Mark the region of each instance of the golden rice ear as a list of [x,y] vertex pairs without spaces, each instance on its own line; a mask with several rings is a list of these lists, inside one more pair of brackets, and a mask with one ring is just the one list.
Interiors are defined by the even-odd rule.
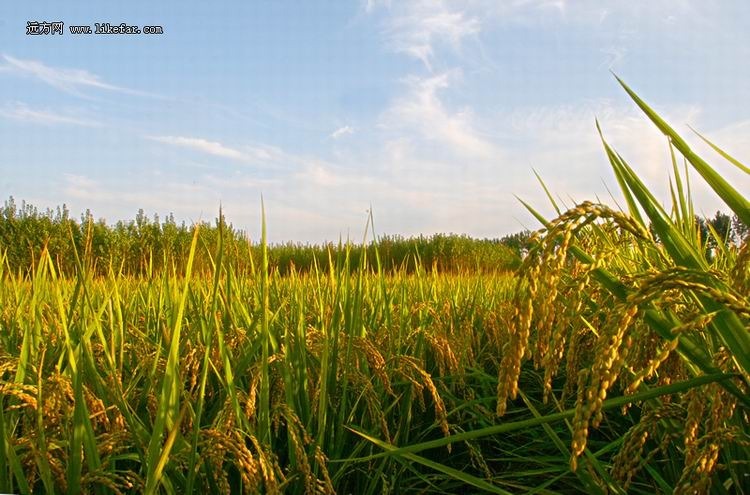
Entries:
[[[399,358],[400,365],[399,370],[402,375],[410,381],[416,390],[416,395],[421,402],[423,409],[425,406],[422,391],[426,389],[430,393],[437,422],[442,432],[446,437],[450,435],[450,429],[447,417],[447,412],[444,402],[437,389],[431,375],[424,370],[423,367],[416,359],[405,356]],[[449,452],[452,449],[449,443],[447,446]]]
[[365,359],[368,364],[370,371],[379,379],[385,390],[390,395],[394,395],[390,378],[388,375],[386,363],[385,359],[375,345],[369,339],[361,337],[357,337],[354,342],[354,346]]
[[[273,464],[254,436],[243,434],[235,430],[230,435],[215,429],[202,429],[201,433],[202,457],[217,468],[218,472],[222,472],[224,463],[229,462],[236,467],[241,476],[246,493],[259,493],[262,489],[268,493],[280,493]],[[247,442],[254,446],[256,456],[252,453],[248,447]],[[226,483],[226,479],[217,476],[217,482]],[[226,484],[223,489],[228,490],[230,485]]]
[[38,394],[37,386],[20,384],[12,382],[0,382],[0,397],[11,397],[17,399],[7,408],[10,410],[18,410],[27,408],[33,411],[36,411],[38,404],[37,398]]
[[[679,404],[665,403],[654,409],[646,408],[641,420],[632,427],[623,438],[623,444],[618,453],[613,457],[612,476],[622,484],[623,489],[627,490],[631,485],[634,477],[643,470],[646,465],[658,455],[666,453],[668,446],[675,440],[674,435],[667,434],[659,428],[659,423],[665,421],[680,421],[684,413],[684,409]],[[648,440],[658,441],[658,448],[651,449],[644,457],[645,445]]]
[[[681,477],[676,486],[675,493],[692,493],[706,491],[710,488],[713,476],[719,468],[719,456],[723,447],[728,444],[735,444],[746,447],[750,446],[742,427],[727,423],[734,414],[737,406],[737,398],[729,393],[722,387],[712,384],[687,395],[688,399],[684,436],[685,462]],[[699,428],[702,422],[704,431]],[[724,364],[729,361],[729,355]]]

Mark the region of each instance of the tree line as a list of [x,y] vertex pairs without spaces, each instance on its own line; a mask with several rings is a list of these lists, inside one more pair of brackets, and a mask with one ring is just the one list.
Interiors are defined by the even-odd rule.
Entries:
[[[134,219],[109,224],[103,219],[96,219],[89,210],[75,219],[65,205],[43,211],[23,201],[19,206],[12,196],[0,209],[0,258],[11,272],[31,273],[46,249],[62,274],[74,274],[79,263],[84,263],[95,275],[105,275],[113,272],[133,276],[143,276],[167,270],[182,273],[188,258],[194,230],[192,225],[177,222],[172,214],[162,220],[156,215],[150,218],[140,209]],[[495,272],[512,270],[518,266],[529,233],[524,231],[499,239],[475,239],[464,235],[440,234],[407,238],[400,236],[384,236],[365,245],[344,243],[308,244],[290,242],[270,245],[268,249],[269,266],[283,275],[291,271],[306,272],[316,269],[327,270],[330,264],[347,264],[353,270],[360,266],[364,254],[370,269],[397,270],[435,269],[451,272],[466,270],[482,272]],[[251,270],[261,260],[260,240],[252,240],[242,231],[225,222],[222,217],[200,224],[194,271],[211,273],[220,236],[223,256],[238,270]]]

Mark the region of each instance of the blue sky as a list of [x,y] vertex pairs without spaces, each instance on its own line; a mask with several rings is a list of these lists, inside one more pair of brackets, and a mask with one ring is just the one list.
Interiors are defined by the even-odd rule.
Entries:
[[[537,226],[514,195],[550,211],[532,169],[537,170],[553,191],[567,203],[598,198],[611,203],[607,188],[616,189],[593,122],[599,117],[606,137],[663,199],[667,197],[669,161],[665,139],[639,113],[608,71],[614,70],[659,111],[742,192],[750,191],[748,178],[726,165],[694,138],[685,124],[693,125],[742,160],[750,160],[750,4],[743,1],[671,1],[507,0],[298,2],[270,1],[216,3],[155,2],[6,2],[0,12],[0,196],[25,200],[45,209],[66,203],[75,215],[87,209],[109,221],[132,219],[139,209],[188,221],[214,219],[221,204],[234,225],[258,235],[261,193],[265,201],[271,240],[318,241],[361,236],[371,204],[378,233],[410,235],[451,232],[489,238]],[[67,26],[99,23],[164,26],[164,35],[70,35]],[[64,36],[25,36],[26,21],[64,21]],[[722,204],[696,177],[696,199],[699,210],[711,215]]]

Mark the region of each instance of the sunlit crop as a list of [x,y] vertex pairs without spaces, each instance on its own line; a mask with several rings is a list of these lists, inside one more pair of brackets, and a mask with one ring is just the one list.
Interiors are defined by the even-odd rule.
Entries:
[[[320,250],[306,260],[305,270],[271,261],[265,235],[255,247],[241,251],[221,219],[214,237],[207,241],[196,226],[187,252],[164,251],[157,263],[143,256],[143,272],[130,273],[85,248],[62,261],[42,247],[27,270],[11,269],[6,248],[0,247],[0,492],[137,493],[527,493],[574,493],[737,492],[748,486],[750,379],[750,238],[728,240],[711,228],[709,239],[700,235],[690,193],[688,166],[699,173],[743,224],[750,225],[750,204],[626,86],[628,93],[671,142],[672,205],[663,207],[620,154],[601,139],[626,201],[624,210],[589,201],[567,208],[553,203],[559,214],[549,221],[528,206],[545,227],[532,236],[522,265],[514,272],[463,266],[427,269],[421,263],[382,266],[377,242],[354,256],[352,246]],[[728,162],[748,171],[740,162],[722,152]]]

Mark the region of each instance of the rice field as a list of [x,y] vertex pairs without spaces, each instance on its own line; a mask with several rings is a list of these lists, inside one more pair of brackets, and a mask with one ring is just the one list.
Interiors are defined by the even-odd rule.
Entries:
[[[126,275],[113,266],[100,275],[87,252],[76,253],[73,274],[64,273],[46,250],[28,273],[12,271],[0,248],[0,492],[17,493],[691,493],[742,493],[749,488],[750,417],[750,237],[731,243],[712,230],[713,250],[697,232],[687,168],[707,182],[745,225],[750,225],[749,200],[692,150],[680,136],[623,84],[634,101],[668,138],[672,156],[672,205],[662,206],[622,156],[601,139],[626,201],[622,209],[587,201],[569,208],[554,203],[558,216],[548,220],[527,205],[545,227],[533,235],[521,267],[512,273],[383,268],[377,255],[354,257],[345,249],[315,263],[313,270],[279,273],[269,261],[265,230],[254,259],[240,266],[226,251],[221,233],[212,244],[201,243],[197,226],[186,258],[143,276]],[[192,270],[198,251],[210,258],[209,270]],[[728,166],[747,167],[717,148]]]

